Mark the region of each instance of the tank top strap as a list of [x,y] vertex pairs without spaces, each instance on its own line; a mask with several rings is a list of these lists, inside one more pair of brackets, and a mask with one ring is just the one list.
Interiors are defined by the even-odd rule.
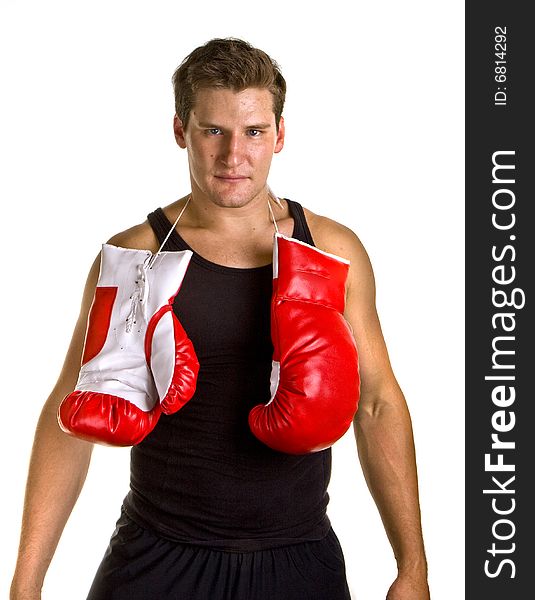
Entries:
[[294,224],[293,237],[298,240],[306,243],[310,245],[315,246],[310,230],[308,226],[302,205],[295,201],[289,200],[288,198],[284,198],[288,204],[289,210],[291,215],[294,220]]
[[[172,226],[172,224],[163,211],[161,206],[154,211],[148,214],[147,218],[160,244],[162,244]],[[188,247],[174,228],[171,234],[162,250],[167,251],[179,251],[188,249]]]

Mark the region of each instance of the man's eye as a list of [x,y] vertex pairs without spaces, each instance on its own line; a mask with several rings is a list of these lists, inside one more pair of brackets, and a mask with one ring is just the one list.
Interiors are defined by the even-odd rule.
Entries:
[[261,130],[251,129],[250,128],[249,133],[252,137],[259,137],[260,133],[261,135]]
[[216,135],[222,131],[218,128],[211,128],[206,130],[208,134],[212,135]]

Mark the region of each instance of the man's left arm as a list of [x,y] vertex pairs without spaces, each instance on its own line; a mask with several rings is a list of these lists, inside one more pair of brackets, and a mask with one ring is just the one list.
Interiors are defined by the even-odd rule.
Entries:
[[353,423],[359,458],[367,484],[377,506],[397,562],[398,576],[388,591],[387,600],[428,600],[427,568],[421,526],[415,453],[410,415],[402,392],[393,374],[375,306],[375,284],[372,268],[366,251],[356,236],[343,226],[328,227],[329,232],[318,245],[329,251],[350,259],[351,263],[348,280],[345,316],[352,328],[358,349],[361,390],[359,407]]

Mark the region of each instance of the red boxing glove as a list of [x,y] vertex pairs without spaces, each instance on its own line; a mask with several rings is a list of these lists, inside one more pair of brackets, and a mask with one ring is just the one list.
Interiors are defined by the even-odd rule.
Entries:
[[117,446],[127,446],[139,443],[155,426],[162,411],[168,415],[180,409],[194,394],[199,366],[192,344],[173,311],[172,305],[184,277],[192,255],[192,251],[151,253],[147,251],[126,249],[104,244],[102,249],[100,273],[89,317],[81,368],[76,389],[65,397],[58,410],[58,422],[66,433],[94,442]]
[[356,345],[348,324],[343,315],[345,300],[345,286],[350,262],[299,241],[276,233],[274,244],[274,275],[271,308],[271,333],[274,350],[271,380],[271,400],[265,405],[257,405],[249,413],[249,425],[254,435],[272,449],[291,454],[304,454],[322,450],[332,445],[348,430],[358,406],[360,383]]

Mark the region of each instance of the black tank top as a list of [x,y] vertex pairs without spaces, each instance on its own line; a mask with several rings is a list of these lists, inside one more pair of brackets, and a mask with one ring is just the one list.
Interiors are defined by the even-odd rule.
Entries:
[[[251,551],[324,538],[331,526],[326,511],[329,499],[327,488],[331,473],[331,449],[307,455],[296,456],[274,451],[255,438],[248,427],[247,415],[254,405],[267,402],[270,397],[270,378],[273,347],[270,336],[270,304],[272,288],[272,265],[253,268],[232,268],[213,263],[194,253],[173,309],[195,347],[201,365],[194,397],[174,415],[162,415],[155,429],[131,451],[131,489],[125,500],[124,509],[133,520],[169,539],[232,551]],[[293,237],[314,244],[300,204],[287,200],[294,223]],[[160,244],[173,226],[159,208],[147,216]],[[174,229],[163,250],[178,251],[190,248]]]

